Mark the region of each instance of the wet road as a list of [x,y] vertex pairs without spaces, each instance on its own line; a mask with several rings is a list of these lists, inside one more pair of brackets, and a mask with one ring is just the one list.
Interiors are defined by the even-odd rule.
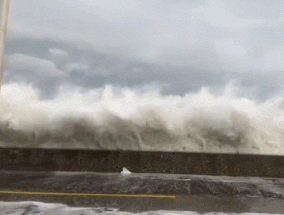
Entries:
[[62,203],[70,206],[89,207],[105,207],[116,208],[123,211],[136,212],[162,210],[209,212],[239,212],[284,213],[284,180],[272,178],[240,177],[212,176],[181,175],[161,174],[136,174],[124,175],[117,173],[59,172],[39,172],[17,171],[0,171],[0,201],[37,201],[49,203]]

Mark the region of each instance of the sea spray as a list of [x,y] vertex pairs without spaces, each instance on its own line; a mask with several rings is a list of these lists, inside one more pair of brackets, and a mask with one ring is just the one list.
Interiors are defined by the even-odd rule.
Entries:
[[0,141],[2,146],[72,148],[107,149],[122,150],[184,151],[230,153],[284,154],[283,140],[284,124],[283,98],[279,96],[263,102],[259,102],[243,97],[238,97],[232,93],[231,86],[226,88],[222,94],[218,95],[212,93],[209,88],[203,88],[198,92],[185,94],[184,96],[162,95],[159,90],[149,89],[143,91],[125,88],[115,89],[111,86],[92,90],[82,93],[78,87],[71,90],[69,86],[62,86],[58,96],[53,100],[40,100],[37,91],[27,84],[11,83],[3,86],[3,90],[1,98],[0,119]]
[[136,213],[131,212],[121,211],[116,208],[94,207],[73,207],[62,204],[46,203],[31,201],[27,201],[25,202],[0,202],[0,212],[6,214],[16,215],[29,213],[30,214],[40,214],[51,215],[55,214],[70,215],[75,215],[79,214],[84,215],[97,215],[95,214],[102,215],[142,215],[197,215],[201,214],[208,215],[213,215],[217,214],[224,215],[260,215],[277,214],[275,213],[260,213],[256,212],[238,213],[229,212],[231,213],[219,212],[212,212],[202,213],[194,211],[179,211],[161,210],[141,212],[134,212]]

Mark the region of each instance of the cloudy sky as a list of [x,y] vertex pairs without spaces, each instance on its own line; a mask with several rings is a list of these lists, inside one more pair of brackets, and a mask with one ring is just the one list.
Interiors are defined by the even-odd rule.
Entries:
[[4,83],[19,82],[27,83],[39,90],[42,99],[50,99],[55,98],[61,85],[77,86],[86,91],[108,85],[133,88],[158,87],[163,94],[182,95],[187,92],[198,91],[202,87],[206,86],[217,93],[229,83],[233,83],[239,87],[240,96],[252,97],[258,100],[265,100],[282,92],[284,84],[284,0],[278,0],[172,0],[83,0],[79,1],[71,0],[10,0],[10,6],[8,39],[6,43],[7,66],[5,72]]

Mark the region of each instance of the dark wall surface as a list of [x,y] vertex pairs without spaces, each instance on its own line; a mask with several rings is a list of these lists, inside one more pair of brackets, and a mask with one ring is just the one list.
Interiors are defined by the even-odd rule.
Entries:
[[77,171],[100,172],[121,172],[124,166],[132,172],[139,173],[159,173],[182,174],[240,176],[275,177],[284,177],[284,156],[251,155],[229,154],[188,153],[178,152],[164,152],[130,151],[110,151],[88,150],[45,149],[27,148],[0,148],[0,170],[13,170],[36,171]]

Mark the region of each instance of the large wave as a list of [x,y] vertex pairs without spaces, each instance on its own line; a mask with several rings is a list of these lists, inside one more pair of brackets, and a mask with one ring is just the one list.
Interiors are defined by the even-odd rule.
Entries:
[[180,96],[162,95],[158,89],[148,88],[142,89],[114,88],[110,86],[86,91],[66,85],[61,87],[59,95],[53,100],[40,100],[37,91],[28,85],[15,83],[3,85],[0,103],[0,142],[2,146],[33,147],[74,148],[130,150],[184,151],[230,153],[284,154],[284,116],[283,105],[284,97],[278,96],[262,102],[243,97],[238,97],[233,93],[239,89],[230,82],[222,93],[217,95],[211,92],[209,88],[202,88],[198,93],[190,93]]

